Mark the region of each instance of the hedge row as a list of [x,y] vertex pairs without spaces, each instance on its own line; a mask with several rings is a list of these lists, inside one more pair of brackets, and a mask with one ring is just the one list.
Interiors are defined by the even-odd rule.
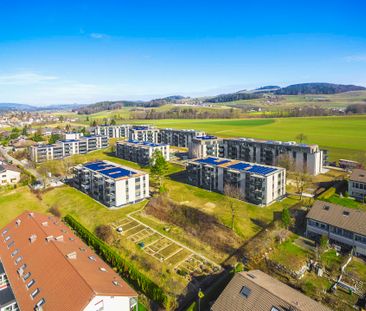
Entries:
[[332,187],[330,188],[325,191],[320,195],[319,195],[318,199],[322,199],[326,200],[330,198],[336,193],[336,188],[334,187]]
[[104,242],[96,237],[96,236],[78,222],[70,215],[65,215],[64,220],[71,228],[75,230],[78,234],[89,246],[93,247],[96,253],[111,266],[116,269],[119,274],[125,279],[135,288],[141,292],[150,299],[162,305],[166,306],[170,304],[172,297],[166,295],[160,287],[139,271],[133,264],[124,258],[123,258],[114,250]]

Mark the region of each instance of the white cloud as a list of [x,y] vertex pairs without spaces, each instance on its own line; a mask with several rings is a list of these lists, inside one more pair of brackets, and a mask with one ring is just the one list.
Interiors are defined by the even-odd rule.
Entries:
[[109,35],[101,33],[91,33],[90,36],[91,38],[96,39],[104,39],[109,38]]
[[21,85],[36,84],[48,81],[58,80],[58,77],[39,74],[31,72],[21,72],[23,73],[6,74],[0,75],[0,84],[3,85]]
[[345,57],[344,59],[348,62],[366,62],[366,54],[359,54],[357,55],[350,55]]

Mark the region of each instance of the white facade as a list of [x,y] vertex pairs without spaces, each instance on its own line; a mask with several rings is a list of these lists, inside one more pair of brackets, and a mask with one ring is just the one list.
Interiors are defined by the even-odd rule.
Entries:
[[141,141],[146,141],[154,143],[158,143],[158,137],[159,129],[146,125],[143,125],[139,126],[133,126],[129,131],[129,138],[130,140]]
[[97,126],[92,128],[91,131],[94,135],[99,135],[106,136],[110,138],[119,138],[128,137],[130,129],[133,126],[126,124],[121,125]]
[[95,296],[90,302],[83,310],[86,311],[131,311],[133,306],[137,304],[137,299],[133,297],[119,296]]
[[266,206],[282,198],[286,195],[286,172],[284,168],[261,165],[219,158],[207,157],[207,158],[190,161],[187,166],[188,181],[192,184],[206,189],[212,191],[217,191],[225,194],[225,186],[231,186],[239,191],[236,194],[237,198],[257,205]]
[[147,173],[116,164],[108,161],[96,161],[76,166],[74,169],[74,185],[80,190],[86,193],[95,199],[99,201],[108,207],[120,207],[131,203],[135,203],[149,197],[149,176]]
[[83,136],[79,139],[74,139],[62,140],[58,141],[54,144],[50,145],[40,144],[32,146],[29,149],[31,160],[35,162],[42,162],[52,160],[62,159],[69,156],[76,154],[83,154],[99,149],[108,148],[108,137],[104,136]]
[[77,132],[68,132],[63,135],[65,140],[76,140],[81,138],[82,136],[83,138],[83,133]]
[[158,150],[161,152],[165,160],[169,161],[170,157],[170,150],[169,145],[163,144],[159,144],[148,142],[133,141],[129,140],[130,141],[122,141],[116,143],[116,156],[123,159],[141,164],[142,165],[148,165],[154,153]]
[[220,145],[221,139],[218,138],[214,136],[205,135],[207,136],[200,136],[193,138],[190,146],[189,147],[189,157],[192,158],[204,158],[209,156],[218,157],[220,154]]
[[19,171],[13,170],[7,166],[5,165],[4,167],[0,162],[0,186],[3,186],[13,184],[17,184],[20,180],[21,173]]
[[311,175],[319,175],[322,171],[324,159],[323,158],[324,152],[320,149],[318,145],[311,145],[292,142],[271,141],[257,140],[249,138],[236,138],[234,139],[224,139],[220,147],[220,157],[222,157],[263,164],[268,165],[278,165],[281,158],[286,156],[294,165],[295,170],[307,173]]

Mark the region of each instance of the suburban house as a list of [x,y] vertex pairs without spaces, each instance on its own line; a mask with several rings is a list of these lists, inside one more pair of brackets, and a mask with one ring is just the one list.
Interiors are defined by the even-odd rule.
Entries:
[[59,311],[74,310],[96,310],[127,311],[136,310],[138,294],[69,228],[59,218],[33,212],[25,212],[1,229],[0,266],[0,310],[20,310],[24,311],[45,310]]
[[198,136],[204,136],[205,134],[204,132],[191,129],[178,129],[166,128],[164,129],[160,129],[158,135],[158,142],[161,143],[168,144],[172,146],[182,147],[189,148],[192,142],[192,139]]
[[131,203],[135,203],[149,197],[149,175],[145,172],[118,165],[108,161],[98,161],[87,163],[74,167],[74,175],[73,182],[74,186],[108,207],[120,207]]
[[12,165],[7,164],[4,162],[0,161],[0,186],[2,186],[19,183],[18,182],[20,181],[21,171],[16,167]]
[[108,148],[108,136],[80,136],[80,139],[66,139],[57,141],[55,144],[38,144],[30,147],[29,149],[31,160],[35,162],[42,162],[52,160],[58,160],[76,154],[85,154],[92,151],[99,149]]
[[365,200],[366,196],[366,170],[360,169],[354,169],[351,174],[348,183],[348,194],[353,197],[363,202]]
[[169,152],[169,145],[149,142],[145,142],[130,140],[126,141],[116,142],[116,156],[123,159],[141,164],[142,165],[148,165],[153,155],[156,151],[160,151],[165,159],[165,160],[169,161],[170,156]]
[[230,187],[236,198],[244,200],[253,204],[265,206],[283,198],[286,194],[286,170],[283,168],[261,165],[234,160],[211,157],[193,160],[188,162],[186,169],[188,178],[188,182],[196,186],[204,188],[211,191],[217,191],[223,193]]
[[330,311],[330,309],[310,298],[300,292],[273,278],[269,275],[259,270],[251,270],[251,271],[236,273],[232,280],[228,284],[212,306],[210,311],[288,311],[292,310],[301,311]]
[[361,255],[366,256],[366,212],[362,210],[347,208],[339,205],[321,201],[315,201],[306,217],[307,222],[306,233],[309,238],[319,238],[320,236],[324,236],[328,237],[330,242],[340,246],[346,250],[353,249],[356,255]]
[[220,155],[220,151],[222,139],[219,138],[215,136],[209,135],[206,135],[202,136],[197,136],[193,138],[189,149],[189,157],[192,158],[204,158],[210,156],[215,157],[219,157]]

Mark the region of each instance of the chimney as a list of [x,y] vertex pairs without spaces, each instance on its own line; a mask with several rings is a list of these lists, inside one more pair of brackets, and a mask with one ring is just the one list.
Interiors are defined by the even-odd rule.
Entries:
[[21,223],[21,221],[22,220],[18,219],[16,221],[16,226],[19,227]]
[[37,237],[37,235],[33,234],[32,234],[29,239],[30,243],[32,243],[36,241]]
[[68,259],[77,259],[77,255],[76,251],[69,253],[66,255]]

